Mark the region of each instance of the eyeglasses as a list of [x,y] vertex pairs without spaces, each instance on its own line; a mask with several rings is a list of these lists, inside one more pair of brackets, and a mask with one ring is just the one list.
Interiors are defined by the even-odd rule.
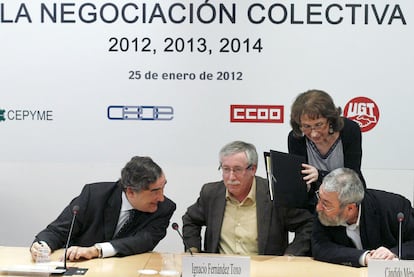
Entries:
[[318,203],[321,203],[323,209],[327,212],[329,212],[335,209],[335,207],[331,206],[327,206],[325,202],[324,204],[324,200],[321,199],[319,195],[319,190],[315,191],[316,198],[317,196]]
[[252,165],[247,166],[246,168],[240,167],[233,167],[235,168],[227,167],[223,167],[220,165],[218,169],[221,170],[224,175],[230,175],[232,171],[234,175],[239,176],[245,172],[247,170],[251,169],[252,167]]
[[313,125],[314,126],[306,124],[302,124],[300,128],[302,131],[303,132],[311,132],[312,130],[316,131],[320,131],[323,127],[324,128],[327,123],[328,122],[319,122]]

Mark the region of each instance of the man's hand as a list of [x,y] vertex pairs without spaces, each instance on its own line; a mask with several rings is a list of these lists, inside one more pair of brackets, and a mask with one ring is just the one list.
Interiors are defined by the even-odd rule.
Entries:
[[33,261],[36,261],[37,257],[38,257],[40,248],[45,247],[47,248],[49,256],[50,256],[51,252],[51,250],[49,246],[46,243],[42,242],[34,242],[31,247],[30,250]]
[[365,260],[366,260],[366,264],[368,264],[369,260],[373,259],[386,260],[391,260],[398,259],[396,255],[387,248],[382,246],[374,250],[372,250],[366,255]]
[[82,259],[90,259],[99,257],[99,251],[95,246],[87,247],[71,246],[73,247],[68,248],[67,253],[67,260],[72,261],[76,261]]

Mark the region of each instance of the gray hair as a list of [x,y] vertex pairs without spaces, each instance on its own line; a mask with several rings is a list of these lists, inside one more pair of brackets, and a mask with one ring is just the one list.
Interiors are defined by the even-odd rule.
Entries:
[[220,165],[223,157],[235,154],[242,152],[244,152],[246,155],[248,163],[249,166],[254,165],[258,166],[258,155],[256,149],[256,147],[252,144],[246,142],[240,141],[233,141],[223,146],[219,153]]
[[324,190],[328,192],[337,192],[339,201],[341,206],[352,203],[360,204],[364,197],[364,187],[357,173],[351,169],[347,168],[339,168],[332,171],[324,177],[322,184]]
[[162,170],[150,157],[146,157],[134,156],[125,166],[121,171],[121,175],[120,184],[124,190],[129,187],[138,192],[142,190],[148,190],[151,184],[157,181],[163,174]]

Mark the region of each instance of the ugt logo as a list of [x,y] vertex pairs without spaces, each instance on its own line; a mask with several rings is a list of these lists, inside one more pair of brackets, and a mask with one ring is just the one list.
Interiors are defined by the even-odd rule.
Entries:
[[366,132],[374,128],[377,124],[379,120],[380,112],[379,114],[379,109],[375,102],[369,98],[365,97],[357,97],[350,100],[346,105],[344,109],[344,115],[350,119],[358,123],[361,129],[361,132]]

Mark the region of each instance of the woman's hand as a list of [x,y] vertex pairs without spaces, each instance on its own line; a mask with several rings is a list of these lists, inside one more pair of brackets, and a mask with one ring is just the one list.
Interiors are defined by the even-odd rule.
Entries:
[[311,186],[311,183],[315,182],[318,180],[319,174],[318,170],[315,167],[308,164],[302,164],[303,170],[301,170],[301,173],[304,175],[303,180],[306,182],[307,186],[307,191],[309,191]]

